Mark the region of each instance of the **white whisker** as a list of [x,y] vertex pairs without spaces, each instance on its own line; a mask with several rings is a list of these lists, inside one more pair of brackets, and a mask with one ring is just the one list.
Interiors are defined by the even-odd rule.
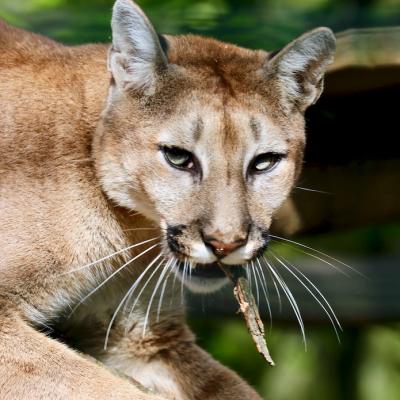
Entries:
[[272,312],[269,299],[269,295],[268,288],[265,276],[258,257],[257,257],[256,262],[257,262],[256,266],[256,270],[257,274],[259,277],[262,289],[263,290],[266,301],[270,319],[270,326],[272,326]]
[[180,260],[178,259],[177,258],[176,271],[174,271],[174,277],[171,291],[172,293],[169,306],[170,305],[171,306],[173,301],[175,297],[175,290],[176,282],[179,272]]
[[161,266],[162,264],[165,260],[165,258],[163,258],[160,262],[155,268],[139,292],[132,306],[128,316],[128,321],[130,320],[133,314],[134,309],[139,300],[141,296],[148,284]]
[[159,230],[159,228],[150,227],[146,228],[145,227],[142,227],[138,228],[132,228],[123,230],[123,232],[138,231],[142,231],[155,230]]
[[275,259],[288,271],[295,277],[297,281],[301,283],[302,285],[311,295],[318,303],[322,308],[328,317],[333,327],[338,340],[340,342],[339,334],[337,330],[336,323],[340,330],[342,329],[337,317],[329,303],[326,299],[314,284],[303,274],[294,266],[292,264],[288,263],[293,268],[294,268],[307,280],[321,297],[327,306],[329,310],[329,312],[326,308],[318,298],[311,290],[302,280],[299,276],[290,269],[288,265],[286,265],[275,253],[271,252]]
[[[274,235],[271,234],[270,237],[276,239],[286,242],[288,242],[315,252],[323,256],[344,266],[354,272],[366,278],[366,276],[349,265],[323,252],[319,250],[315,249],[311,247],[295,241],[289,239]],[[348,275],[332,264],[327,261],[316,256],[316,255],[305,252],[304,253],[306,254],[314,257],[317,259],[326,263],[347,276],[349,276]],[[299,251],[301,251],[300,249],[296,249],[296,247],[290,246],[286,244],[286,246],[288,246],[293,248]]]
[[330,305],[329,303],[322,293],[316,286],[305,274],[301,272],[302,271],[283,257],[281,256],[279,257],[283,260],[300,274],[316,291],[321,297],[323,299],[327,306],[330,310],[335,320],[337,325],[340,329],[340,330],[344,330],[343,329],[333,309]]
[[[274,286],[276,294],[277,294],[279,307],[279,313],[282,313],[282,301],[280,291],[275,279],[271,271],[270,271],[268,267],[267,270],[268,271]],[[264,260],[266,259],[263,256]]]
[[[159,259],[162,256],[160,252],[158,255],[158,256],[153,259],[146,267],[136,279],[134,285],[135,286],[134,289],[136,289],[136,288],[144,277],[145,275],[150,269]],[[131,298],[133,294],[134,290],[133,290],[130,295],[125,304],[124,309],[124,313],[127,312],[127,309]]]
[[181,303],[183,306],[184,300],[184,284],[186,272],[187,272],[188,262],[187,258],[185,258],[184,262],[184,266],[182,274],[181,283]]
[[252,278],[251,271],[249,267],[249,263],[247,262],[245,266],[246,271],[247,279],[249,283],[250,291],[253,292],[252,287]]
[[299,189],[305,191],[314,192],[324,194],[333,194],[329,192],[328,192],[315,189],[308,188],[296,186],[295,189]]
[[134,287],[134,283],[129,290],[126,293],[115,310],[113,314],[109,324],[107,328],[104,345],[104,350],[106,350],[112,325],[113,325],[115,319],[120,309],[124,303],[126,299],[130,294]]
[[63,275],[69,274],[74,272],[79,271],[92,266],[108,259],[114,257],[114,256],[134,248],[152,241],[159,239],[159,237],[153,237],[153,238],[131,245],[121,250],[115,252],[100,259],[73,270],[60,274],[60,276]]
[[[111,319],[107,329],[106,334],[104,346],[104,350],[106,350],[110,332],[115,319],[120,309],[126,300],[128,299],[128,303],[131,295],[144,275],[151,266],[161,257],[161,253],[155,257],[152,261],[142,273],[136,281],[135,281],[122,299],[115,311]],[[127,328],[125,332],[126,334],[127,332]]]
[[170,259],[163,268],[158,279],[156,284],[154,288],[148,304],[147,311],[146,311],[144,323],[142,335],[144,337],[146,332],[146,328],[148,323],[149,316],[151,309],[152,302],[162,281],[172,262],[172,259]]
[[299,323],[302,334],[305,349],[307,349],[307,344],[306,340],[304,324],[301,315],[298,305],[291,292],[287,285],[283,279],[279,274],[266,259],[267,258],[263,257],[266,263],[280,285],[282,289],[286,295],[293,310]]
[[195,267],[195,264],[191,261],[189,261],[189,278],[191,281],[192,277],[192,271]]
[[281,243],[279,244],[288,247],[289,247],[300,253],[305,254],[322,262],[333,268],[333,269],[346,276],[347,277],[349,277],[349,275],[333,264],[328,261],[323,259],[320,257],[316,255],[303,250],[287,244],[285,243]]
[[166,278],[164,282],[162,287],[158,305],[157,310],[157,317],[156,322],[159,322],[159,319],[161,310],[162,302],[168,279],[176,266],[178,260],[172,258],[173,262],[171,265],[170,269]]
[[256,276],[254,264],[252,260],[250,261],[251,265],[251,268],[253,275],[255,283],[256,289],[257,306],[259,307],[260,302],[259,299],[259,290],[257,276]]
[[128,261],[121,266],[105,279],[95,288],[87,294],[84,298],[80,300],[76,306],[74,307],[69,315],[70,316],[74,313],[77,308],[87,299],[103,286],[111,279],[122,270],[127,266],[140,257],[154,248],[159,245],[158,243],[151,246]]

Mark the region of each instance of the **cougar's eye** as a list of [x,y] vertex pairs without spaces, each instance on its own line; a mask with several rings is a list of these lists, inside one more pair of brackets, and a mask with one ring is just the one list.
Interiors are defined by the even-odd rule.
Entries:
[[272,153],[265,153],[257,156],[256,156],[250,164],[249,169],[249,173],[261,173],[269,171],[275,167],[285,155],[284,154]]
[[167,162],[172,166],[176,168],[192,170],[195,166],[193,154],[185,150],[181,149],[177,147],[162,147],[161,149]]

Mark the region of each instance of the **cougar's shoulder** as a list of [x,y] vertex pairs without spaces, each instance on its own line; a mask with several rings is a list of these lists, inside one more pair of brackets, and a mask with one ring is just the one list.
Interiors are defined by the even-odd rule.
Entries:
[[[48,162],[67,154],[75,156],[74,152],[80,153],[88,148],[90,139],[89,134],[96,124],[106,97],[109,80],[106,64],[108,45],[90,45],[71,47],[63,45],[45,37],[12,27],[0,20],[0,46],[2,50],[0,56],[0,148],[1,162],[8,165],[19,164],[25,159],[31,164],[39,164],[44,168]],[[29,154],[35,154],[36,162]]]
[[[97,185],[91,162],[91,139],[105,101],[110,78],[106,67],[108,45],[65,46],[50,39],[15,28],[0,21],[0,132],[0,224],[3,228],[0,233],[0,245],[3,255],[0,265],[2,274],[1,285],[24,291],[29,281],[44,285],[52,271],[61,263],[66,265],[81,254],[90,253],[95,243],[102,243],[97,234],[99,227],[112,223],[107,203]],[[110,227],[111,237],[114,231]],[[112,239],[118,242],[119,237]]]

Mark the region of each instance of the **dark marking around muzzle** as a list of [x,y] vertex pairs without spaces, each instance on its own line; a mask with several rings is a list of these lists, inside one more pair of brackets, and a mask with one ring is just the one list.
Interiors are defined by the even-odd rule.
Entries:
[[186,225],[176,225],[174,226],[168,226],[167,229],[167,241],[168,245],[171,250],[172,251],[178,253],[182,251],[182,249],[177,239],[183,234],[183,230],[186,229]]
[[261,233],[262,245],[257,251],[255,255],[257,257],[261,256],[266,250],[271,240],[270,236],[269,231],[268,229],[263,229],[259,228]]

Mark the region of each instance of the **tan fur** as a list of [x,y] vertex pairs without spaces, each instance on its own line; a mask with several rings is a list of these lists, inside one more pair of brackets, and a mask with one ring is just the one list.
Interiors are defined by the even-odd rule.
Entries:
[[[112,50],[107,44],[67,47],[40,36],[0,23],[0,399],[74,398],[101,399],[156,399],[156,394],[147,393],[130,379],[135,379],[169,399],[258,399],[259,395],[234,373],[225,368],[196,346],[194,337],[186,326],[178,288],[168,279],[159,319],[156,312],[160,293],[156,293],[145,336],[142,327],[159,273],[155,274],[132,314],[122,306],[115,319],[106,351],[103,346],[108,324],[124,295],[141,273],[162,250],[166,258],[172,256],[165,239],[167,224],[184,224],[188,227],[181,239],[189,253],[195,245],[199,246],[199,224],[206,234],[217,233],[228,243],[243,235],[250,219],[268,229],[273,216],[287,197],[300,169],[304,140],[304,124],[300,99],[283,95],[279,73],[275,76],[266,52],[248,50],[213,40],[193,36],[169,37],[168,59],[162,53],[150,24],[137,6],[127,0],[119,0],[114,9]],[[247,187],[242,177],[250,141],[252,117],[256,120],[264,149],[284,147],[288,155],[281,173]],[[169,141],[198,153],[204,165],[202,185],[180,171],[172,171],[160,154],[158,145]],[[140,25],[148,54],[155,57],[154,64],[148,65],[138,56],[132,61],[127,58],[121,20],[128,10]],[[161,244],[137,259],[78,307],[78,302],[126,262],[160,240]],[[89,267],[79,268],[145,239],[149,242]],[[249,239],[256,252],[260,233],[255,230]],[[52,328],[64,340],[58,341],[48,336]],[[140,83],[134,69],[142,68]],[[94,356],[102,365],[81,354]],[[142,280],[133,299],[144,285]],[[107,70],[107,53],[111,72]]]

